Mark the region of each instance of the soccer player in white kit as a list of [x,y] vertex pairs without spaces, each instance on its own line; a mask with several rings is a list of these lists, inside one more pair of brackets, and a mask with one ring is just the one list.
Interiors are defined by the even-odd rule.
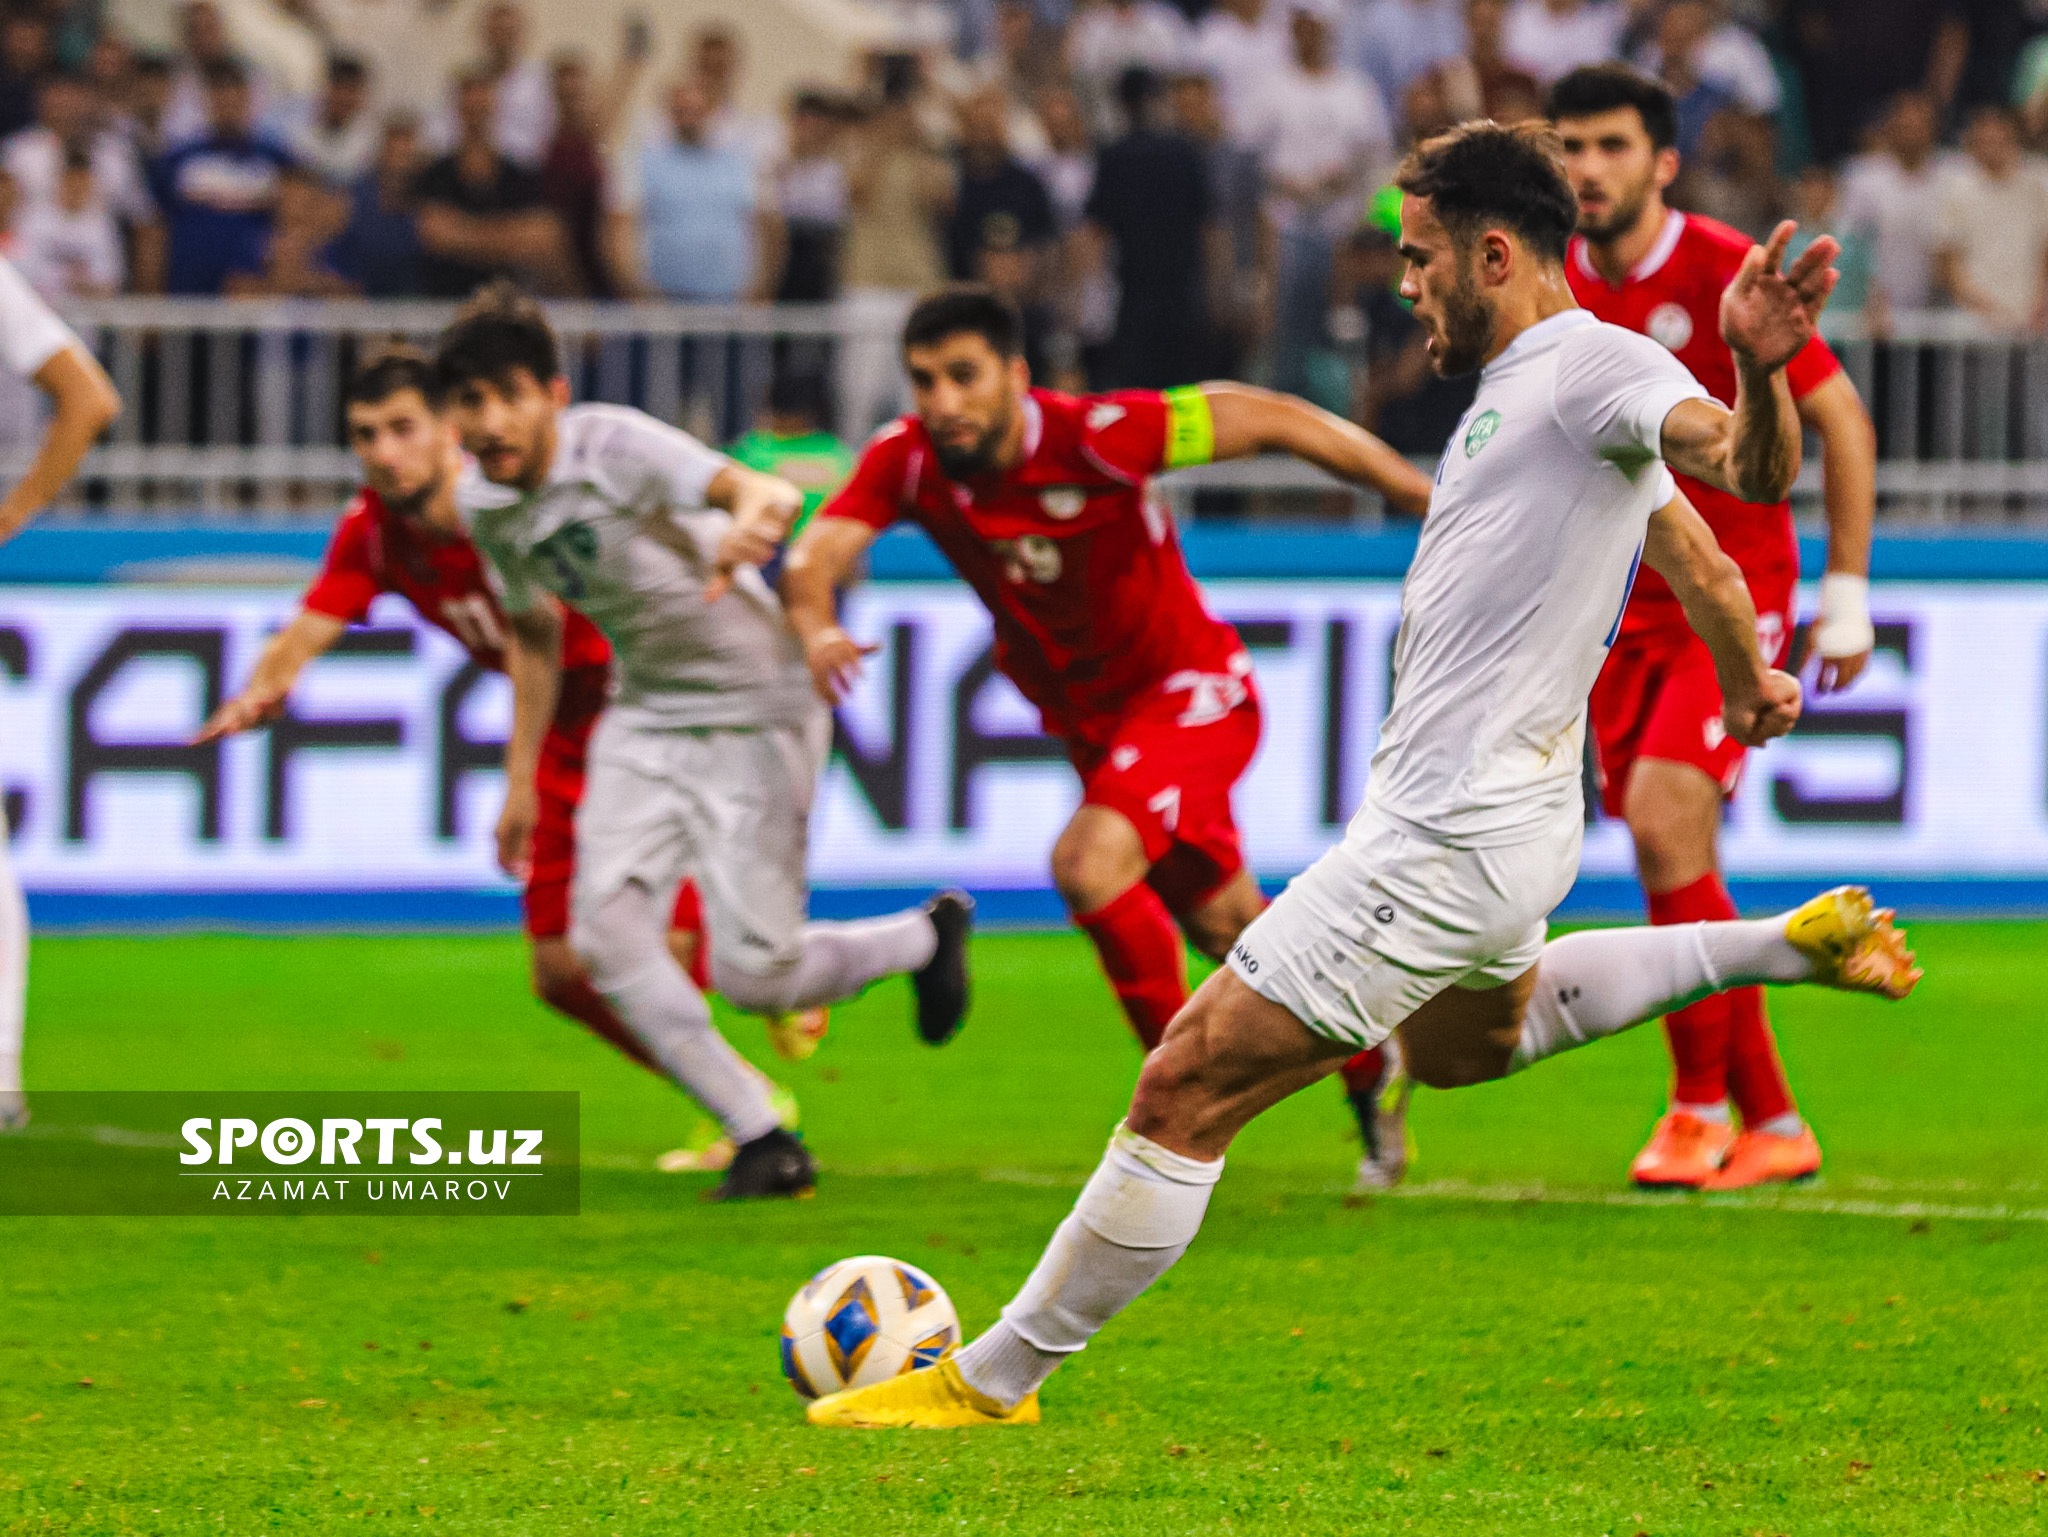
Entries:
[[1583,816],[1579,775],[1587,699],[1640,559],[1666,576],[1717,662],[1730,732],[1755,743],[1789,730],[1800,710],[1797,680],[1765,665],[1741,574],[1676,490],[1664,462],[1754,501],[1780,500],[1797,470],[1800,432],[1782,368],[1807,340],[1834,281],[1827,239],[1781,275],[1789,223],[1750,258],[1723,301],[1722,328],[1742,364],[1735,410],[1719,406],[1660,345],[1578,310],[1562,269],[1577,210],[1553,131],[1474,122],[1421,145],[1401,169],[1403,285],[1441,373],[1483,371],[1476,399],[1448,445],[1404,595],[1394,697],[1363,806],[1342,840],[1243,932],[1228,961],[1187,1003],[1145,1065],[1126,1121],[1033,1274],[992,1330],[937,1367],[812,1403],[813,1422],[858,1427],[1035,1423],[1039,1383],[1175,1262],[1197,1233],[1233,1135],[1254,1116],[1399,1029],[1412,1076],[1440,1088],[1494,1079],[1731,985],[1807,982],[1901,998],[1919,977],[1900,935],[1859,889],[1839,888],[1777,919],[1583,932],[1546,943],[1548,915],[1575,879]]
[[830,739],[830,717],[814,696],[799,644],[761,573],[801,508],[801,491],[786,481],[750,470],[642,412],[612,405],[569,406],[554,339],[538,306],[503,285],[484,290],[443,334],[435,363],[450,415],[475,462],[456,483],[457,503],[500,582],[515,700],[499,856],[509,870],[521,866],[536,816],[534,768],[560,676],[560,599],[597,624],[613,645],[615,691],[590,740],[585,791],[578,809],[569,937],[595,985],[663,1069],[704,1103],[736,1147],[719,1198],[809,1194],[815,1181],[809,1152],[781,1125],[766,1085],[713,1027],[709,1007],[665,942],[678,882],[691,874],[703,896],[713,984],[732,1004],[756,1012],[791,1012],[844,1000],[884,975],[912,974],[919,1034],[932,1045],[951,1038],[966,1011],[969,902],[946,892],[919,909],[854,923],[807,923],[807,819]]
[[[0,544],[15,535],[65,487],[100,432],[120,413],[121,399],[95,359],[65,323],[35,293],[13,265],[0,258],[0,365],[31,382],[49,399],[52,409],[38,452],[21,478],[0,499]],[[27,907],[7,850],[12,831],[0,820],[0,1130],[25,1125],[28,1117],[21,1076],[29,939]]]

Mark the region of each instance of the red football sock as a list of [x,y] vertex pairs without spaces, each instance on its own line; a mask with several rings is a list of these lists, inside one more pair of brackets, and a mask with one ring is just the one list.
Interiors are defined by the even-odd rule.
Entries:
[[1762,988],[1751,986],[1725,996],[1731,1005],[1732,1025],[1729,1038],[1728,1088],[1745,1128],[1756,1129],[1796,1108],[1769,1023]]
[[[1685,1105],[1720,1105],[1728,1096],[1729,1068],[1735,999],[1743,992],[1761,992],[1752,988],[1710,997],[1666,1016],[1664,1024],[1675,1067],[1672,1102]],[[1650,922],[1659,925],[1735,919],[1739,914],[1717,872],[1711,872],[1689,885],[1674,891],[1648,894]]]
[[1184,946],[1180,932],[1159,896],[1142,880],[1096,912],[1075,919],[1096,947],[1101,963],[1134,1031],[1147,1051],[1157,1046],[1169,1023],[1188,997]]
[[701,897],[692,879],[685,878],[679,886],[671,921],[671,931],[694,934],[697,940],[691,965],[688,969],[690,979],[700,992],[710,992],[710,945],[704,926]]
[[1340,1070],[1348,1094],[1371,1094],[1376,1090],[1385,1070],[1386,1055],[1384,1046],[1377,1046],[1361,1052],[1344,1062]]

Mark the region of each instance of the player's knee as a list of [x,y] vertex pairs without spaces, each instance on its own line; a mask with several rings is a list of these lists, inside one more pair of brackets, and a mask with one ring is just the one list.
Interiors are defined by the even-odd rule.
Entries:
[[724,958],[714,949],[711,960],[710,977],[714,989],[734,1006],[747,1012],[761,1014],[789,1012],[796,1007],[800,983],[800,956],[773,959],[760,970],[743,968]]
[[637,886],[627,886],[587,910],[580,908],[573,914],[569,946],[592,984],[602,992],[640,975],[663,956],[666,937],[665,924],[658,920],[650,895]]
[[1143,878],[1146,868],[1141,844],[1126,848],[1091,824],[1071,824],[1055,843],[1051,860],[1053,882],[1070,912],[1083,915],[1099,910]]
[[1511,1062],[1513,1042],[1502,1042],[1486,1033],[1452,1036],[1438,1033],[1419,1031],[1402,1035],[1403,1069],[1416,1084],[1435,1089],[1454,1089],[1472,1086],[1506,1076]]
[[588,974],[581,960],[566,939],[554,938],[535,942],[532,955],[532,979],[535,995],[550,1007],[562,1012],[573,1012],[572,1004],[580,1002],[589,982]]

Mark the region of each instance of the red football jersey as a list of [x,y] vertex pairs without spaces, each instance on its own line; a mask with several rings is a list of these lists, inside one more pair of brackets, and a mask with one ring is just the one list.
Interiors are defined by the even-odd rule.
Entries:
[[1129,705],[1177,672],[1230,675],[1244,648],[1233,628],[1210,614],[1184,560],[1169,510],[1147,491],[1152,473],[1208,458],[1210,430],[1206,402],[1186,391],[1131,391],[1090,398],[1033,389],[1025,405],[1025,459],[1014,471],[956,482],[944,474],[922,422],[907,416],[876,433],[847,484],[821,509],[820,516],[851,518],[881,529],[904,517],[921,524],[994,617],[997,666],[1041,712],[1047,733],[1081,743],[1106,743]]
[[[1655,245],[1619,286],[1609,284],[1593,267],[1583,237],[1574,238],[1567,263],[1568,280],[1578,302],[1600,319],[1649,336],[1672,351],[1714,398],[1732,407],[1736,392],[1736,364],[1719,330],[1719,301],[1754,243],[1749,237],[1712,219],[1671,211]],[[1685,476],[1677,476],[1680,487],[1712,527],[1721,546],[1746,571],[1797,571],[1797,542],[1789,504],[1753,505]],[[1622,624],[1624,634],[1663,625],[1684,625],[1683,614],[1667,583],[1647,567],[1640,572]],[[1786,371],[1795,399],[1806,395],[1840,371],[1840,363],[1824,341],[1816,336],[1793,360]]]
[[[364,621],[374,598],[385,591],[400,594],[426,619],[459,641],[481,667],[504,671],[505,620],[475,546],[465,537],[443,537],[417,521],[393,514],[367,486],[359,491],[337,523],[320,571],[302,598],[305,608],[352,624]],[[610,650],[604,637],[589,620],[572,610],[564,610],[563,671],[609,668]],[[564,687],[562,702],[565,709],[590,710],[591,689]]]

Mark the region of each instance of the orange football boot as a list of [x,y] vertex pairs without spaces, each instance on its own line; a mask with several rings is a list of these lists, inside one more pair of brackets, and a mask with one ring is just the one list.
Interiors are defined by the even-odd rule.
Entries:
[[1630,1179],[1639,1186],[1699,1188],[1714,1175],[1735,1139],[1733,1127],[1724,1122],[1711,1122],[1684,1111],[1672,1110],[1660,1119],[1648,1143],[1630,1165]]
[[1710,1191],[1740,1190],[1768,1183],[1796,1181],[1813,1177],[1821,1168],[1822,1154],[1811,1128],[1803,1127],[1796,1135],[1787,1136],[1746,1129],[1737,1137],[1720,1167],[1699,1188]]

